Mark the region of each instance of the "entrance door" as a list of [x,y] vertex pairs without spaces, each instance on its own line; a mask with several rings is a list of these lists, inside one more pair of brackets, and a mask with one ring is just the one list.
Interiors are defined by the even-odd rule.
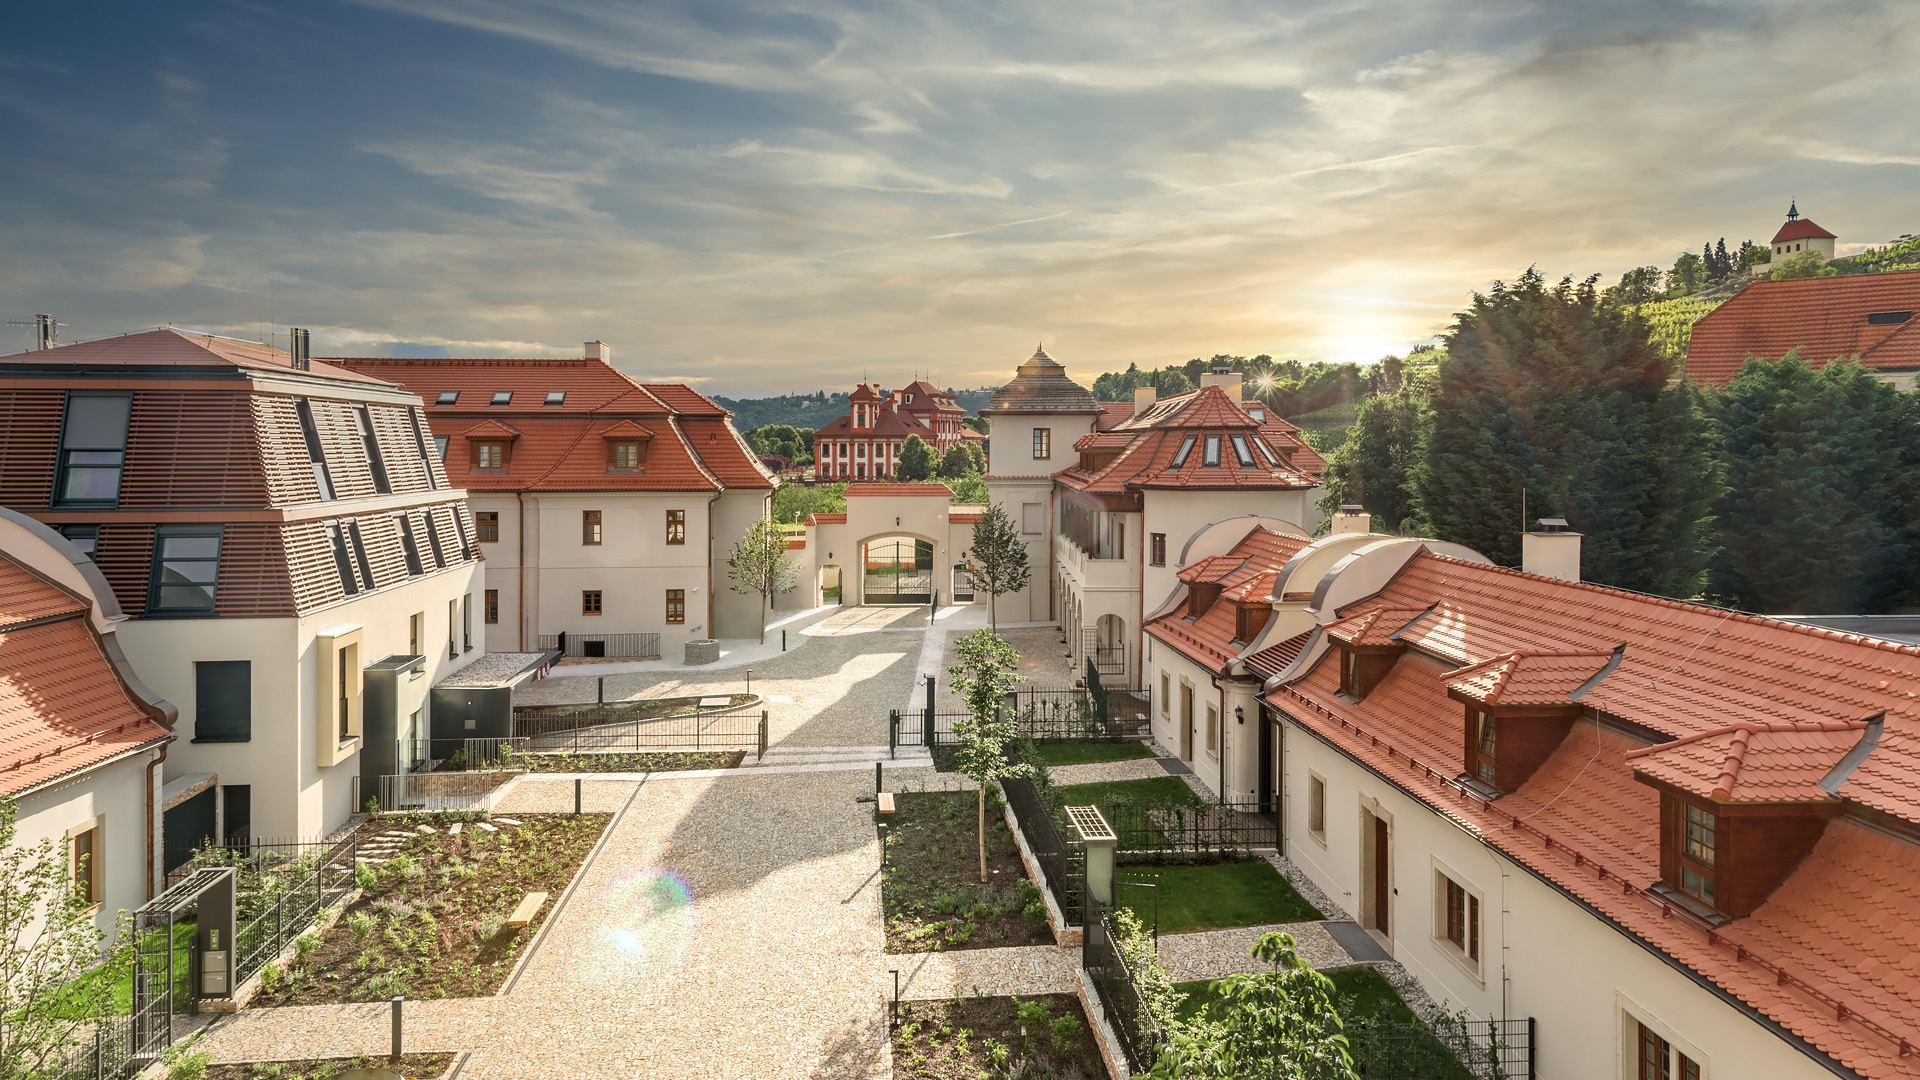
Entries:
[[1390,921],[1391,897],[1389,849],[1389,827],[1386,819],[1375,816],[1373,820],[1373,879],[1372,886],[1374,919],[1373,926],[1384,935],[1391,936]]
[[1264,704],[1259,707],[1259,744],[1258,787],[1259,812],[1277,824],[1277,820],[1274,796],[1276,764],[1277,755],[1275,751],[1276,736],[1275,725],[1269,717],[1267,708]]
[[1184,760],[1192,760],[1192,737],[1194,708],[1193,691],[1191,686],[1183,684],[1181,688],[1180,727],[1180,757]]

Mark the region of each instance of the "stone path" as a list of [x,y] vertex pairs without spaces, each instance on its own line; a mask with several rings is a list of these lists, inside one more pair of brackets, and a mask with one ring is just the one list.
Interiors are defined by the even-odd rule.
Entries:
[[1162,965],[1176,981],[1220,978],[1231,974],[1254,973],[1268,969],[1250,956],[1251,947],[1264,934],[1277,931],[1294,935],[1298,955],[1316,969],[1344,967],[1353,961],[1318,921],[1163,935],[1159,938],[1158,949]]
[[1170,775],[1157,759],[1150,758],[1119,761],[1049,767],[1048,774],[1054,784],[1064,785],[1146,779]]

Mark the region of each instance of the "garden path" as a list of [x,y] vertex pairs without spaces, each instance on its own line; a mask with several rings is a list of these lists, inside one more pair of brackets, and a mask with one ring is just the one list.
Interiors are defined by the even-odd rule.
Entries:
[[1167,769],[1155,757],[1109,762],[1053,766],[1048,769],[1049,778],[1054,785],[1070,785],[1155,778],[1169,775]]

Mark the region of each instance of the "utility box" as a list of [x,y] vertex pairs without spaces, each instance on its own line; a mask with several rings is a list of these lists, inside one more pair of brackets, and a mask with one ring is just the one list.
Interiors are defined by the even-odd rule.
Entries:
[[1114,900],[1115,863],[1117,836],[1095,806],[1073,807],[1065,807],[1067,818],[1085,846],[1086,854],[1085,895],[1090,902],[1097,902],[1103,909],[1112,907]]

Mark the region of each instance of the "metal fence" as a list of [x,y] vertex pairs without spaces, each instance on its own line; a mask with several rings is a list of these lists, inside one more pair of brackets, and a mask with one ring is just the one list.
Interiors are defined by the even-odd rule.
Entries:
[[1130,650],[1126,643],[1102,643],[1099,639],[1099,630],[1094,627],[1082,627],[1080,654],[1085,660],[1089,685],[1094,685],[1103,677],[1125,678],[1130,672],[1129,660]]
[[223,864],[241,866],[236,899],[236,941],[233,985],[237,988],[314,924],[322,911],[341,902],[353,891],[358,846],[356,833],[334,843],[252,845],[243,853],[236,853],[236,861]]
[[1080,913],[1086,862],[1085,846],[1069,831],[1063,830],[1054,809],[1049,806],[1034,783],[1024,778],[1008,778],[1000,781],[1009,805],[1029,848],[1040,864],[1048,888],[1065,919],[1070,920]]
[[1111,912],[1089,896],[1083,932],[1082,964],[1107,1020],[1117,1039],[1131,1074],[1147,1073],[1155,1065],[1166,1042],[1166,1034],[1145,1005],[1133,971],[1115,944],[1116,931]]
[[[1061,688],[1023,686],[1008,695],[1017,737],[1039,742],[1080,741],[1128,741],[1140,738],[1145,732],[1128,724],[1108,722],[1096,706],[1096,696],[1083,687]],[[889,719],[890,748],[896,751],[900,746],[924,746],[931,749],[956,745],[955,725],[970,715],[963,711],[938,711],[930,713],[924,708],[891,711]]]
[[579,754],[659,751],[750,750],[763,757],[767,746],[768,711],[746,707],[637,719],[631,706],[556,706],[516,709],[514,720],[514,752]]
[[660,659],[660,633],[596,634],[562,632],[554,635],[537,635],[537,645],[540,650],[560,650],[564,657],[596,657],[634,659]]
[[1247,856],[1277,850],[1277,825],[1259,812],[1258,800],[1243,800],[1198,807],[1164,803],[1110,802],[1100,807],[1118,837],[1117,850],[1134,862],[1144,859],[1173,861],[1183,857]]
[[117,1080],[130,1074],[138,1063],[134,1056],[132,1015],[102,1017],[91,1025],[91,1031],[81,1035],[78,1042],[33,1064],[24,1075],[41,1080]]
[[475,811],[488,809],[488,797],[506,779],[456,771],[452,772],[418,772],[403,774],[384,775],[379,778],[379,808],[385,812],[406,811],[433,812],[458,811]]
[[1533,1080],[1535,1073],[1533,1045],[1537,1026],[1533,1018],[1474,1020],[1443,1015],[1431,1025],[1385,1017],[1357,1020],[1344,1026],[1357,1075],[1365,1080],[1427,1080],[1431,1078],[1472,1077],[1482,1080]]

